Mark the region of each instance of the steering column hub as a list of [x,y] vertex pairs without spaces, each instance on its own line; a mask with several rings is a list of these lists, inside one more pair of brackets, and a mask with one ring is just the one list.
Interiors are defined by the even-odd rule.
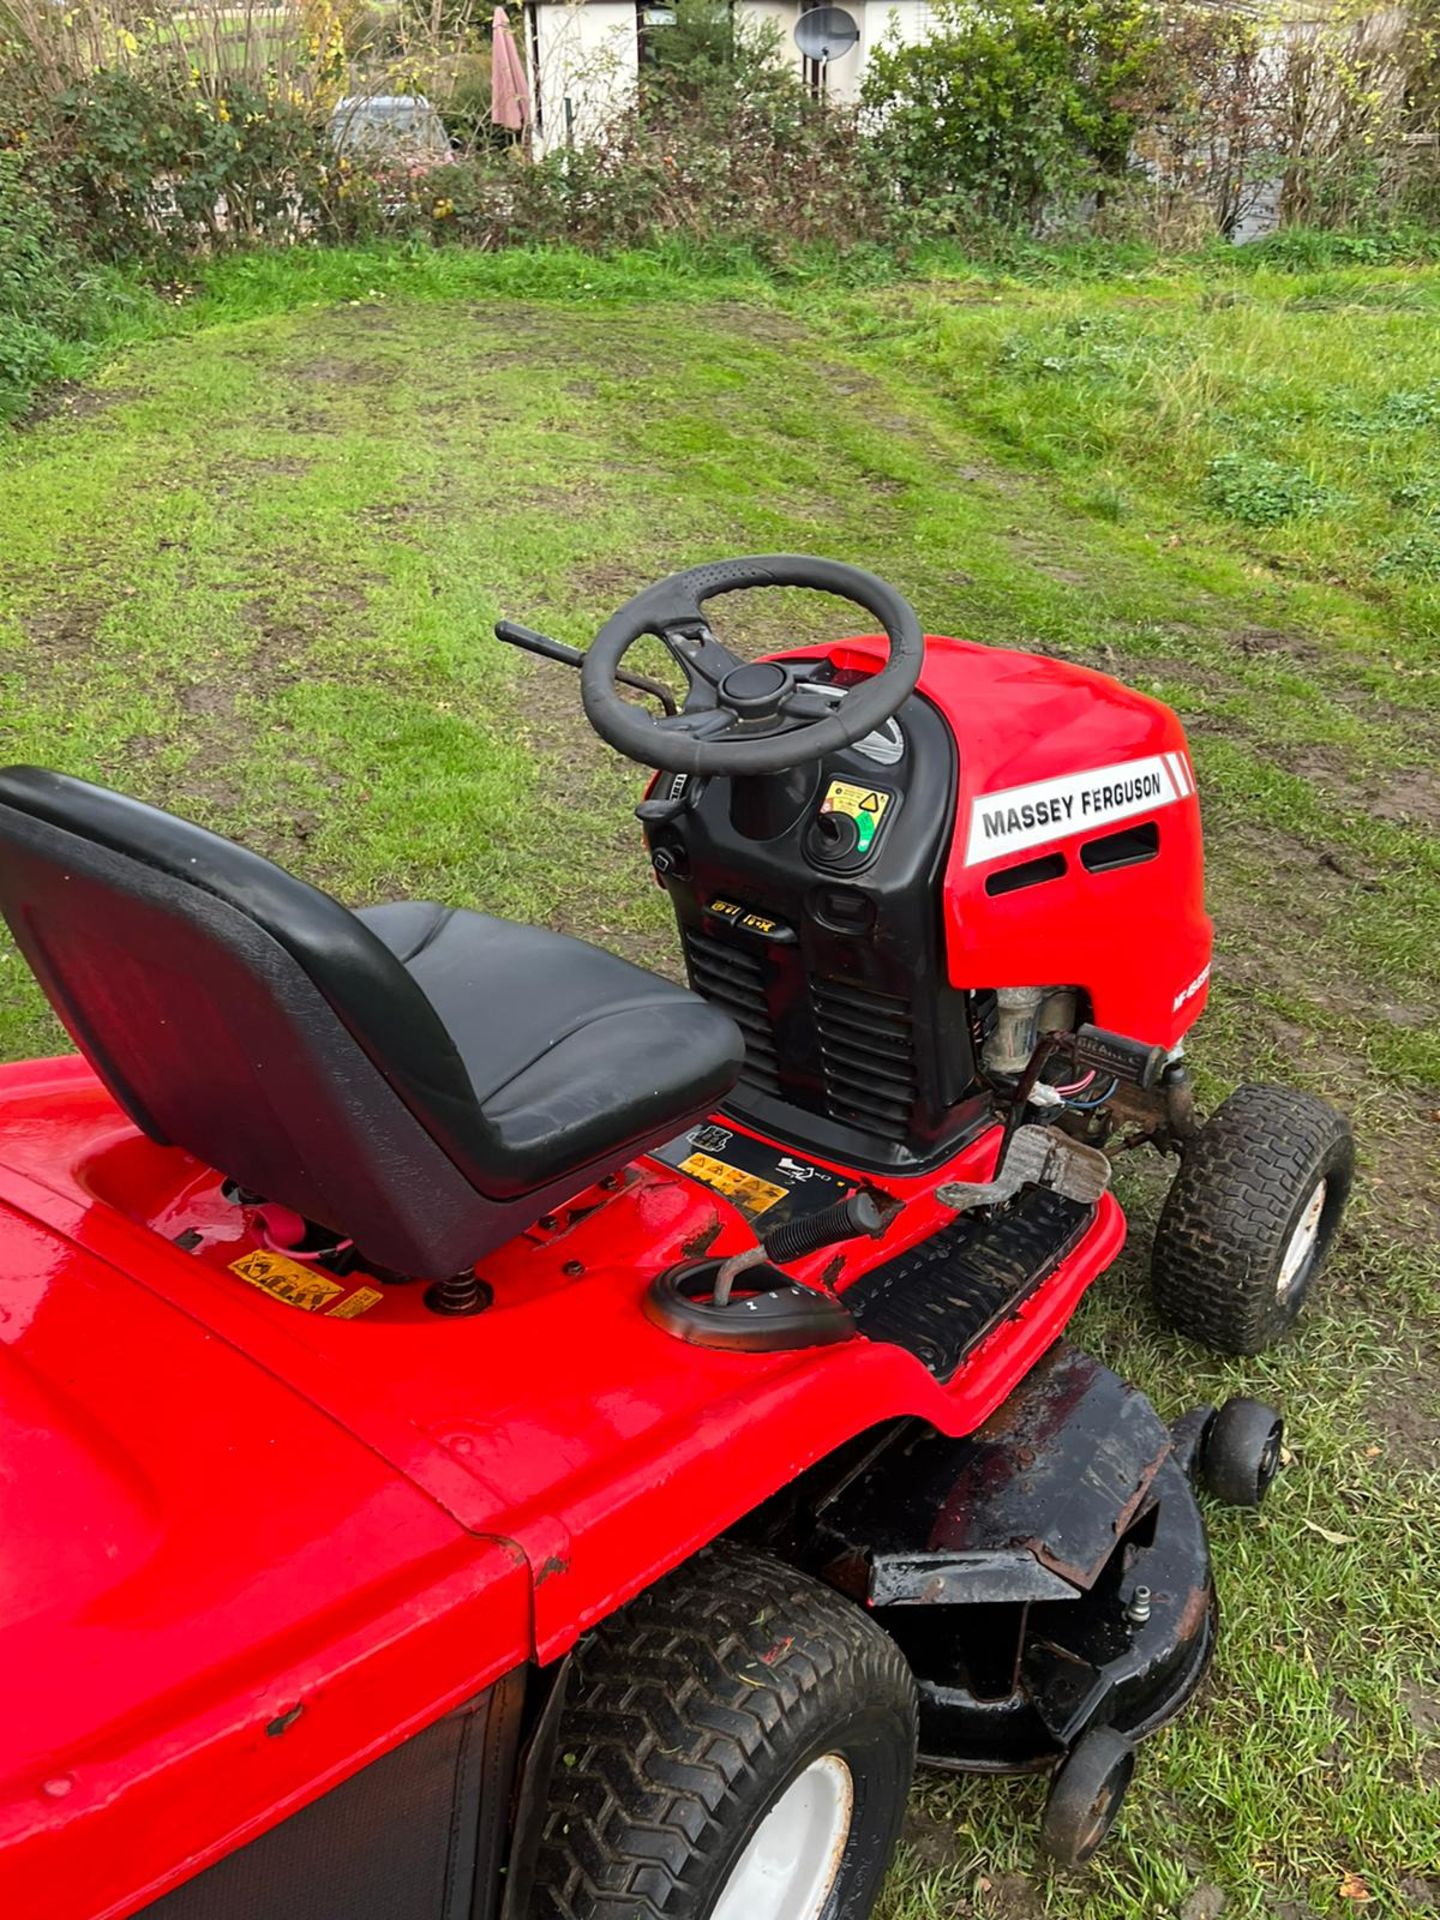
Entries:
[[768,720],[779,716],[784,698],[794,684],[794,677],[787,668],[777,663],[763,661],[734,668],[723,677],[717,689],[720,702],[743,721]]

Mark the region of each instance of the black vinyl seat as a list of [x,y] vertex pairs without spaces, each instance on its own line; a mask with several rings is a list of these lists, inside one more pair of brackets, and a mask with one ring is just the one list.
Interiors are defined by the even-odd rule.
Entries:
[[62,1021],[116,1099],[152,1139],[181,1147],[249,1189],[351,1239],[374,1263],[427,1278],[456,1274],[561,1201],[707,1112],[735,1081],[744,1049],[734,1022],[698,997],[591,945],[549,931],[423,902],[350,910],[256,854],[179,818],[68,776],[24,767],[0,771],[0,909]]

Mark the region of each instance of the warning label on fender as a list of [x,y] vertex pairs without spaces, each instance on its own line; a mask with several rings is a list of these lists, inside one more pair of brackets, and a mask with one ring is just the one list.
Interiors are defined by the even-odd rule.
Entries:
[[830,1170],[770,1142],[754,1138],[716,1120],[699,1125],[653,1152],[653,1157],[720,1193],[752,1219],[764,1213],[766,1228],[825,1208],[849,1192],[852,1184]]
[[697,1151],[681,1162],[681,1170],[721,1193],[751,1216],[764,1212],[786,1197],[787,1188],[766,1181],[758,1176]]
[[381,1291],[361,1285],[347,1294],[346,1284],[308,1265],[268,1249],[256,1249],[229,1264],[230,1270],[243,1280],[291,1306],[310,1312],[323,1312],[331,1317],[354,1318],[383,1299]]
[[1184,753],[1170,752],[981,795],[972,802],[965,864],[973,865],[1112,824],[1184,799],[1194,793],[1194,782]]

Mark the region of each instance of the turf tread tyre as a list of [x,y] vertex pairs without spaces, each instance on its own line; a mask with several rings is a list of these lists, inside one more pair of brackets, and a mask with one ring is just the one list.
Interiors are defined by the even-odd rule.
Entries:
[[[893,1714],[902,1762],[893,1799],[860,1877],[877,1888],[897,1836],[914,1756],[916,1701],[913,1677],[897,1646],[860,1609],[818,1583],[764,1556],[723,1543],[702,1552],[623,1609],[582,1641],[561,1722],[529,1913],[536,1920],[702,1920],[739,1849],[738,1839],[815,1736],[825,1749],[825,1716],[859,1701]],[[839,1916],[869,1912],[869,1898],[857,1907],[843,1899]]]
[[[1152,1294],[1158,1315],[1171,1327],[1221,1353],[1256,1354],[1269,1346],[1293,1324],[1329,1251],[1353,1178],[1353,1141],[1347,1119],[1322,1100],[1291,1089],[1249,1085],[1238,1088],[1190,1141],[1160,1217],[1151,1260]],[[1284,1300],[1277,1293],[1278,1274],[1300,1213],[1321,1176],[1329,1182],[1316,1250],[1301,1284]]]

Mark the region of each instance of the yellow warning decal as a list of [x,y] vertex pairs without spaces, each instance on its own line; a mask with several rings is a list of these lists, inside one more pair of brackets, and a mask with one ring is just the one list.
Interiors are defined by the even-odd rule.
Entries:
[[756,1175],[718,1160],[706,1154],[696,1152],[681,1162],[681,1170],[721,1193],[751,1215],[760,1214],[787,1197],[788,1189],[768,1182]]
[[877,819],[885,812],[891,797],[888,793],[841,780],[831,780],[821,810],[836,812],[856,817],[866,813]]
[[383,1291],[363,1284],[347,1294],[344,1283],[308,1265],[268,1249],[256,1249],[231,1263],[231,1272],[287,1304],[311,1312],[323,1312],[328,1316],[351,1320],[384,1300]]
[[312,1312],[323,1309],[345,1291],[343,1284],[308,1266],[266,1249],[256,1249],[231,1263],[231,1270],[244,1280],[290,1305]]
[[383,1299],[383,1293],[376,1289],[362,1286],[343,1300],[327,1310],[329,1317],[351,1319],[367,1311]]
[[820,812],[846,815],[854,819],[857,827],[857,850],[862,853],[868,850],[892,796],[887,792],[840,780],[832,780],[821,804]]

